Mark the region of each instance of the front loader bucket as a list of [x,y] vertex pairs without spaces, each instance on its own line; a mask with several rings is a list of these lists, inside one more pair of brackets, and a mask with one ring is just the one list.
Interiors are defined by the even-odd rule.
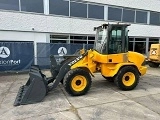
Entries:
[[35,103],[39,102],[43,100],[47,93],[47,83],[45,75],[41,73],[41,70],[40,70],[38,65],[33,65],[30,70],[29,75],[30,76],[26,84],[22,86],[19,88],[19,92],[17,94],[14,104],[14,106],[22,105]]

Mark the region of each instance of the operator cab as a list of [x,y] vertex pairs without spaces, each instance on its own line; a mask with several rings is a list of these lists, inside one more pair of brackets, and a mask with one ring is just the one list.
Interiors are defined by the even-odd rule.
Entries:
[[96,30],[96,38],[93,49],[97,51],[102,54],[115,54],[128,52],[128,31],[127,26],[131,25],[129,24],[103,24],[102,26],[96,27],[93,29]]

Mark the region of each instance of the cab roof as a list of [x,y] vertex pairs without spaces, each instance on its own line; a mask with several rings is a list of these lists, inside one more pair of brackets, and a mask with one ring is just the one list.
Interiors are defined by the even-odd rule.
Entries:
[[132,24],[122,23],[117,23],[113,24],[112,22],[112,24],[107,23],[103,24],[101,26],[95,27],[94,26],[94,30],[101,28],[106,28],[108,26],[118,26],[116,27],[121,26],[130,26]]

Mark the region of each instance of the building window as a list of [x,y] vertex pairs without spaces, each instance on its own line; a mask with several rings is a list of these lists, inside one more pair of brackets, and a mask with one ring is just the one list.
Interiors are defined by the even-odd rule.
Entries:
[[70,38],[70,43],[76,43],[83,44],[83,43],[87,44],[87,36],[83,36],[75,35],[71,35]]
[[49,13],[51,14],[62,15],[69,16],[69,1],[59,0],[49,0]]
[[69,43],[65,40],[50,40],[50,43]]
[[24,11],[31,12],[44,13],[43,2],[43,0],[21,0],[21,10]]
[[95,40],[95,36],[88,36],[88,44],[94,44]]
[[95,36],[88,36],[88,40],[93,40],[94,41],[95,40]]
[[69,35],[50,35],[50,38],[53,39],[59,39],[64,40],[65,39],[69,39]]
[[160,25],[160,14],[155,12],[150,12],[150,24],[155,25]]
[[136,11],[136,23],[147,23],[147,12],[141,11]]
[[146,38],[135,38],[135,52],[140,52],[138,53],[146,54]]
[[54,34],[56,35],[50,35],[50,43],[69,43],[69,35],[60,35]]
[[88,41],[88,44],[94,44],[95,41]]
[[135,15],[135,11],[134,10],[124,9],[123,10],[123,14],[122,21],[125,22],[134,22]]
[[102,19],[104,19],[104,6],[93,5],[89,4],[88,7],[88,18]]
[[110,20],[121,21],[122,9],[123,8],[118,8],[108,7],[108,20]]
[[129,38],[129,43],[128,48],[129,46],[128,50],[130,51],[134,51],[134,39],[133,38]]
[[70,36],[70,39],[79,40],[87,40],[87,36]]
[[87,18],[87,4],[80,3],[72,2],[71,2],[70,7],[70,16],[79,17]]
[[70,43],[81,44],[87,44],[87,41],[81,41],[75,40],[71,40]]
[[135,52],[138,52],[144,54],[146,53],[146,42],[135,42]]
[[10,10],[14,10],[19,11],[19,0],[0,0],[0,9]]

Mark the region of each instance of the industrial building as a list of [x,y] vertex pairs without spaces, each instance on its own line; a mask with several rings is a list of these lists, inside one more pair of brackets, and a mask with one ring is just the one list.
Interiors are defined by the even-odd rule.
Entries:
[[[93,31],[93,28],[100,25],[104,23],[120,22],[125,23],[130,23],[131,25],[129,28],[129,38],[130,42],[129,45],[129,50],[132,50],[147,55],[149,48],[152,43],[160,43],[160,0],[0,0],[0,42],[11,42],[15,41],[22,42],[33,42],[35,48],[37,43],[78,43],[93,44],[95,37],[95,31]],[[36,58],[36,49],[34,50],[34,55]]]

